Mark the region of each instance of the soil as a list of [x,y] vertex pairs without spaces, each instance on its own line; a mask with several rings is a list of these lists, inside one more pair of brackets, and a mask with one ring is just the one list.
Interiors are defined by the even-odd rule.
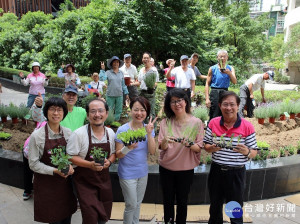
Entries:
[[[262,125],[258,124],[257,119],[253,118],[248,119],[254,126],[256,133],[256,137],[258,141],[264,141],[271,145],[272,150],[278,149],[281,147],[290,145],[297,146],[300,139],[300,118],[282,121],[276,120],[275,124],[271,124],[267,121]],[[8,141],[0,140],[0,144],[2,145],[3,149],[6,149],[14,151],[21,152],[25,141],[35,128],[35,122],[29,120],[27,124],[20,123],[16,124],[12,124],[11,121],[6,121],[8,122],[2,124],[2,131],[4,131],[12,134],[12,138]],[[148,160],[149,164],[158,164],[158,154],[159,156],[158,149],[155,155],[149,155]],[[202,149],[202,156],[206,157],[207,153]],[[159,130],[159,123],[158,128]]]

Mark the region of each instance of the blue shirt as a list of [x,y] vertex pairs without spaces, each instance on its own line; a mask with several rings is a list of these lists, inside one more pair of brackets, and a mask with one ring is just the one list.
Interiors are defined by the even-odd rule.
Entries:
[[106,71],[105,75],[107,76],[108,83],[107,88],[106,95],[112,97],[116,97],[123,96],[123,92],[126,96],[128,94],[128,90],[126,85],[125,84],[124,77],[122,71],[119,70],[118,73],[115,73],[112,69],[107,71]]
[[[128,153],[122,158],[119,159],[118,172],[119,177],[123,179],[135,179],[143,177],[147,175],[148,173],[148,165],[147,161],[148,149],[148,143],[147,134],[146,136],[146,141],[138,142],[137,148],[134,149]],[[118,129],[115,136],[115,141],[121,143],[123,142],[117,138],[117,135],[122,132],[126,132],[130,128],[129,123],[127,123],[118,128]],[[154,131],[153,129],[152,135],[154,138],[155,134]]]
[[[217,63],[216,65],[215,65],[211,67],[212,72],[212,76],[211,85],[209,86],[216,88],[228,88],[230,84],[230,77],[226,73],[222,73],[219,68]],[[232,67],[228,65],[227,64],[226,69],[233,70],[230,68]]]

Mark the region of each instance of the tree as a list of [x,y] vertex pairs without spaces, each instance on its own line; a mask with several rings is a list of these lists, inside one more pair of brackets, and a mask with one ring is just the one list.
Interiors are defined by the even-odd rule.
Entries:
[[299,40],[300,32],[300,23],[299,23],[292,27],[290,35],[288,38],[287,42],[284,45],[284,50],[285,56],[289,61],[293,62],[300,61],[300,38]]

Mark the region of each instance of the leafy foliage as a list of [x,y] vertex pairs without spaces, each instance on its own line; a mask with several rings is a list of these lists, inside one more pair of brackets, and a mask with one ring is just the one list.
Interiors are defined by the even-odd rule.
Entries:
[[68,160],[71,159],[71,156],[67,155],[66,152],[65,146],[59,146],[56,148],[52,149],[47,152],[50,154],[51,154],[50,160],[51,158],[51,163],[55,166],[57,166],[58,170],[61,171],[69,166],[72,163]]

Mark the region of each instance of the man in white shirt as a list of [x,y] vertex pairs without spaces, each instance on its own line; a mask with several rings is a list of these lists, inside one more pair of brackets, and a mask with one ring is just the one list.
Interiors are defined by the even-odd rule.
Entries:
[[241,117],[244,117],[243,112],[245,105],[247,106],[247,117],[253,117],[254,106],[253,103],[254,97],[253,92],[259,89],[261,89],[262,101],[263,103],[267,103],[266,102],[264,95],[265,81],[269,79],[274,80],[274,72],[272,71],[267,71],[266,73],[262,74],[256,74],[250,77],[240,88],[240,97],[241,101],[239,107],[239,112],[238,112]]
[[196,77],[194,72],[193,69],[188,67],[188,56],[184,55],[182,55],[180,59],[181,66],[179,66],[175,68],[174,67],[176,61],[172,62],[170,66],[170,68],[166,74],[167,78],[175,77],[175,87],[178,88],[185,90],[189,98],[190,98],[194,97],[195,85],[195,83]]
[[131,64],[132,60],[131,54],[125,54],[124,57],[124,64],[120,69],[123,73],[124,74],[124,78],[126,77],[130,77],[130,84],[128,85],[127,86],[129,93],[129,97],[131,101],[133,98],[138,96],[138,91],[137,86],[139,85],[138,81],[137,83],[138,73],[135,65]]

